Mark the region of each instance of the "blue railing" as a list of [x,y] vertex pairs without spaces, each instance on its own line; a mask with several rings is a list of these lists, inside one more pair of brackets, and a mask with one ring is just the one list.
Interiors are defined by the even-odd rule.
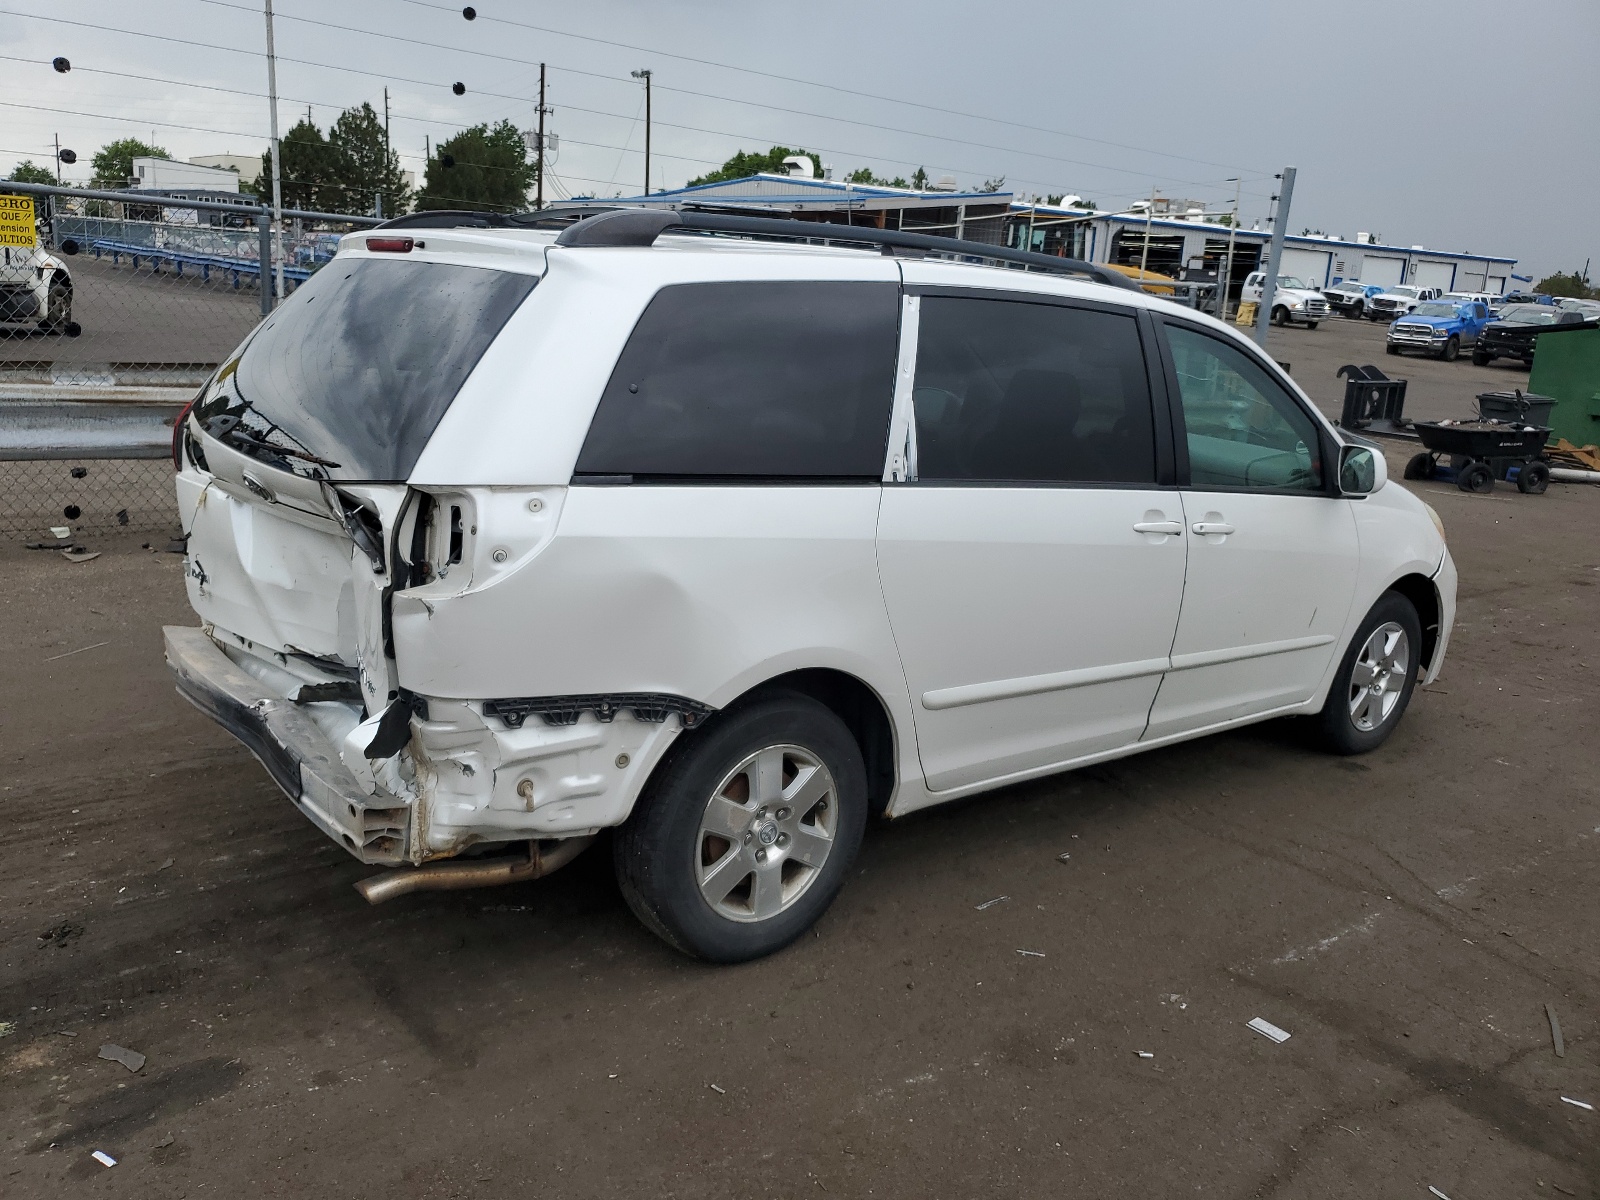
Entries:
[[[136,271],[142,260],[148,260],[155,272],[159,273],[163,263],[170,264],[176,276],[182,277],[186,266],[197,268],[201,279],[209,281],[213,270],[227,273],[235,289],[239,289],[241,276],[256,278],[260,273],[259,260],[236,258],[140,245],[104,239],[94,239],[90,246],[97,261],[104,254],[110,254],[114,265],[120,265],[121,256],[129,256]],[[298,284],[308,279],[317,267],[284,264],[283,271],[286,286],[291,282]]]

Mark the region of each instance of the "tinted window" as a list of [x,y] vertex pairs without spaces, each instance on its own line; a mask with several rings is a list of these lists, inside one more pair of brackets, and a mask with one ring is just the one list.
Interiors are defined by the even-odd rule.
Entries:
[[680,477],[882,478],[897,347],[899,288],[892,283],[738,282],[675,285],[660,290],[641,317],[605,389],[577,465],[577,474]]
[[1318,491],[1323,485],[1317,424],[1251,355],[1223,340],[1182,327],[1168,325],[1167,331],[1178,379],[1185,425],[1192,487],[1207,487]]
[[[338,465],[324,468],[334,480],[404,480],[466,378],[509,317],[535,287],[537,276],[426,262],[336,258],[297,289],[254,334],[239,357],[223,369],[196,412],[204,429],[247,448],[253,441],[298,448]],[[273,464],[303,472],[311,468],[309,459],[290,456]],[[271,462],[274,452],[256,445],[258,455]]]
[[1019,301],[926,297],[921,302],[915,387],[918,475],[921,481],[1110,482],[1152,484],[1156,476],[1149,390],[1136,322],[1132,315]]

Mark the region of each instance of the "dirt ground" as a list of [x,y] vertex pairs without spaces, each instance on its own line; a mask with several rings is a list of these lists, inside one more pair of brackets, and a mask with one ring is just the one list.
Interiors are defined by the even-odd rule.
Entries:
[[[1448,664],[1387,745],[1365,759],[1333,760],[1309,749],[1295,723],[1279,722],[1004,791],[871,829],[855,877],[813,935],[771,959],[732,969],[682,960],[631,919],[599,847],[548,880],[498,890],[420,895],[372,909],[350,887],[368,872],[300,818],[246,751],[175,696],[162,662],[159,625],[189,622],[178,557],[106,540],[91,563],[3,547],[6,702],[0,712],[7,836],[0,871],[0,1188],[5,1197],[459,1197],[1168,1196],[1361,1198],[1600,1197],[1600,799],[1599,491],[1577,486],[1473,496],[1433,483],[1417,485],[1442,514],[1461,573],[1461,606]],[[96,1056],[105,1042],[149,1056],[140,1073]],[[1257,1016],[1293,1034],[1279,1045],[1245,1028]],[[1555,1056],[1545,1005],[1559,1014],[1566,1057]]]

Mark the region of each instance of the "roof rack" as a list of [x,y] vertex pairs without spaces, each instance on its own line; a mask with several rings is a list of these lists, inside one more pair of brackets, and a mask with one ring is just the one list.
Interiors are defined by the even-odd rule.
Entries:
[[[905,250],[952,256],[963,259],[983,259],[1057,273],[1086,276],[1102,284],[1138,292],[1142,290],[1132,279],[1095,263],[953,238],[812,221],[686,211],[620,207],[599,212],[568,225],[555,240],[562,247],[648,247],[666,230],[685,230],[698,233],[743,235],[752,237],[794,239],[815,242],[878,246],[887,254]],[[570,219],[573,209],[567,208],[560,216]]]
[[608,213],[616,210],[585,206],[555,206],[530,212],[504,213],[469,210],[425,210],[392,218],[375,227],[380,229],[409,228],[415,229],[474,228],[517,229],[562,228],[593,216],[598,212]]

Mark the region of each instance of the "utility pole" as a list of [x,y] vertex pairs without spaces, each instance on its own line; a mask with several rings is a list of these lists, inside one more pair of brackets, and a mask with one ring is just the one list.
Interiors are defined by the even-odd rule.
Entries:
[[549,110],[546,105],[546,64],[540,63],[537,141],[536,210],[544,207],[544,188],[546,164],[546,144],[545,117]]
[[1281,188],[1269,248],[1269,255],[1265,270],[1262,298],[1257,312],[1254,335],[1258,345],[1265,348],[1270,322],[1270,317],[1296,174],[1296,167],[1286,165],[1281,176]]
[[650,170],[652,125],[651,102],[652,97],[651,90],[652,70],[648,69],[631,71],[632,77],[643,80],[645,87],[645,113],[646,119],[644,181],[644,195],[650,195]]
[[[264,0],[270,117],[270,148],[272,179],[273,217],[273,264],[274,272],[273,293],[275,299],[282,299],[284,292],[282,230],[281,164],[278,117],[272,0]],[[260,265],[262,288],[267,287],[266,274],[269,264],[264,263]]]
[[[380,177],[380,198],[382,186],[387,183],[391,152],[390,129],[389,94],[387,86],[383,88],[384,102],[384,118],[385,154]],[[379,216],[381,216],[381,199]]]
[[59,134],[55,134],[55,170],[58,187],[62,183],[61,169],[61,152]]
[[1156,195],[1156,190],[1152,188],[1151,197],[1146,212],[1146,225],[1140,265],[1140,279],[1141,285],[1145,277],[1151,234],[1151,226]]
[[1218,319],[1226,322],[1228,301],[1232,278],[1235,236],[1239,220],[1239,208],[1242,185],[1241,178],[1235,178],[1231,181],[1236,182],[1236,195],[1233,207],[1226,257],[1225,272],[1219,280],[1219,294]]

